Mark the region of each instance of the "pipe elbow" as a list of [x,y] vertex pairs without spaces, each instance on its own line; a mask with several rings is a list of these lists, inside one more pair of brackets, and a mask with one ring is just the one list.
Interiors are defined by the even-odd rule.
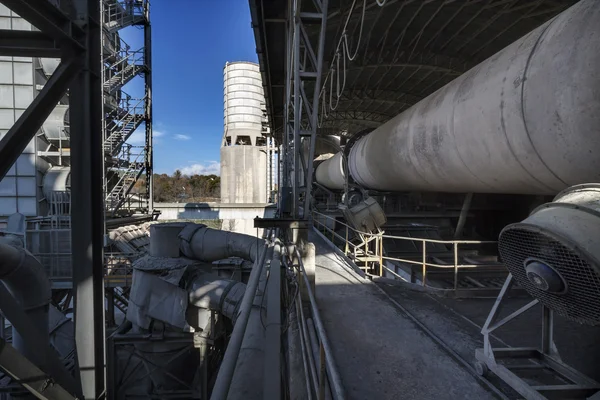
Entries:
[[210,262],[231,257],[239,257],[254,262],[258,259],[259,250],[263,247],[266,241],[256,237],[244,234],[220,230],[212,229],[200,224],[189,223],[185,225],[179,234],[180,244],[180,251],[185,257]]
[[47,307],[51,299],[51,287],[49,279],[44,268],[38,260],[27,250],[3,243],[0,243],[0,278],[7,288],[26,310],[42,307]]

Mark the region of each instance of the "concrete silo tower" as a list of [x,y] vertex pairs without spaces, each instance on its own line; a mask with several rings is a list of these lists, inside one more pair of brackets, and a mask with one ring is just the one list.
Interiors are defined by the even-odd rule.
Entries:
[[269,179],[267,162],[268,156],[272,151],[267,138],[263,135],[268,132],[266,125],[266,109],[261,77],[258,65],[250,62],[234,62],[225,64],[224,71],[224,132],[221,150],[221,203],[267,203],[267,183]]

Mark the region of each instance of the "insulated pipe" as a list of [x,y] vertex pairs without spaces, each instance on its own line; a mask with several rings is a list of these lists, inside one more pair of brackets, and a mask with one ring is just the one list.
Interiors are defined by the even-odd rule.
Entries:
[[238,320],[235,324],[218,373],[211,397],[211,400],[224,400],[227,398],[238,359],[248,324],[249,317],[253,307],[253,303],[264,266],[267,253],[269,249],[266,240],[261,248],[260,257],[254,263],[240,309]]
[[[0,280],[23,308],[25,312],[44,339],[46,343],[50,342],[48,329],[49,325],[48,309],[51,297],[51,291],[50,282],[42,265],[31,253],[24,249],[4,243],[0,243]],[[37,365],[41,365],[45,362],[44,355],[33,351],[25,342],[23,338],[13,325],[13,346],[26,357]]]
[[[249,235],[220,230],[212,229],[200,224],[189,223],[184,225],[178,236],[180,240],[180,250],[183,255],[188,258],[209,262],[224,259],[231,257],[239,257],[254,262],[258,259],[259,251],[265,244],[265,240]],[[153,225],[152,229],[157,229],[154,227],[161,225]]]
[[[600,137],[597,133],[600,120],[600,4],[597,0],[582,0],[554,18],[362,138],[350,150],[348,165],[352,178],[363,187],[378,190],[534,194],[555,194],[571,185],[587,182],[597,182],[600,178]],[[327,163],[341,163],[341,158],[332,158],[319,166],[319,170],[339,170]],[[338,187],[344,182],[336,175],[334,184]],[[317,178],[320,184],[329,187],[326,180]]]

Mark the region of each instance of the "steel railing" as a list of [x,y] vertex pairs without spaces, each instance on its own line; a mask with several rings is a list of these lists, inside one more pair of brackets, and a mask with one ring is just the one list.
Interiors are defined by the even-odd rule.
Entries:
[[107,1],[105,0],[103,8],[105,23],[114,23],[116,28],[120,29],[129,25],[141,19],[149,20],[150,2],[149,0],[137,0],[115,1]]
[[[386,266],[385,261],[397,262],[410,265],[412,270],[412,266],[420,266],[422,275],[421,284],[427,287],[427,277],[428,269],[453,269],[453,288],[458,290],[459,276],[459,270],[463,269],[480,268],[481,265],[459,263],[459,247],[467,245],[497,244],[497,241],[457,240],[442,240],[391,235],[386,235],[384,231],[373,233],[360,231],[332,217],[313,210],[313,224],[318,228],[322,229],[330,234],[331,242],[335,244],[335,238],[341,240],[344,245],[343,251],[346,256],[352,255],[355,260],[365,260],[365,269],[371,269],[369,263],[377,264],[379,268],[378,275],[383,276],[385,270],[400,279],[405,280],[405,278]],[[384,251],[383,246],[384,239],[391,239],[420,244],[421,255],[420,260],[387,256]],[[430,262],[427,251],[427,243],[432,244],[442,244],[452,248],[453,256],[453,263],[449,265]],[[341,235],[334,229],[337,224],[345,227],[345,236]],[[360,243],[356,244],[351,241],[352,237],[359,238]],[[331,221],[333,228],[327,225],[327,221]],[[350,237],[351,232],[354,236]]]
[[[328,396],[329,390],[333,400],[345,400],[345,392],[328,337],[321,318],[316,298],[305,270],[302,255],[296,247],[293,254],[298,261],[293,267],[297,270],[298,282],[298,293],[295,297],[295,303],[299,327],[299,333],[303,362],[305,370],[305,377],[308,394],[308,398],[312,398],[313,389],[317,400],[325,400]],[[313,331],[317,339],[314,345],[318,346],[318,359],[313,352],[313,345],[310,338]],[[309,300],[306,306],[307,315],[305,312],[301,292],[305,291]],[[308,323],[312,319],[312,326]]]

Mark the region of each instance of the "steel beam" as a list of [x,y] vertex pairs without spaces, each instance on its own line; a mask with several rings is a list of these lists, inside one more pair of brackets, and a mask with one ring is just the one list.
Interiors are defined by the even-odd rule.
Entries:
[[0,141],[0,179],[3,178],[40,128],[52,110],[53,110],[65,93],[76,72],[80,67],[74,57],[61,62],[42,90],[8,132]]
[[25,19],[39,29],[53,38],[62,46],[67,46],[80,51],[84,50],[82,44],[74,37],[81,37],[83,30],[66,15],[49,1],[13,0],[0,0],[0,2],[6,6],[21,17]]
[[0,29],[0,56],[34,57],[57,58],[61,58],[62,54],[61,50],[56,44],[55,40],[42,32],[36,31],[27,31]]
[[144,59],[146,66],[145,72],[146,96],[145,124],[146,144],[145,154],[146,188],[146,194],[148,197],[148,213],[152,212],[154,206],[153,199],[153,113],[152,90],[152,53],[151,28],[149,10],[144,28]]
[[[290,23],[287,35],[286,105],[284,115],[286,121],[284,129],[286,130],[284,145],[290,150],[284,153],[284,165],[292,165],[292,208],[291,213],[293,218],[308,219],[311,200],[312,172],[312,161],[314,156],[317,128],[322,69],[327,16],[328,0],[320,1],[317,7],[318,13],[311,12],[307,13],[302,11],[302,1],[297,0],[290,3],[289,16]],[[320,25],[318,39],[314,48],[309,38],[304,24]],[[308,140],[308,160],[306,163],[303,153],[303,145],[301,139]],[[312,97],[307,96],[307,91],[312,87]],[[304,59],[301,59],[301,49],[303,49]],[[287,113],[292,112],[293,118]]]
[[48,376],[3,339],[0,337],[0,368],[13,379],[19,383],[37,398],[44,400],[74,400],[77,398],[69,393],[58,384],[54,383],[52,378]]
[[81,56],[82,67],[70,88],[70,113],[72,158],[71,177],[72,255],[74,298],[75,334],[78,367],[85,399],[97,399],[105,395],[104,366],[105,359],[104,344],[103,242],[104,228],[103,179],[102,113],[101,44],[100,5],[99,0],[78,0],[76,3],[78,16],[85,31],[85,51]]

